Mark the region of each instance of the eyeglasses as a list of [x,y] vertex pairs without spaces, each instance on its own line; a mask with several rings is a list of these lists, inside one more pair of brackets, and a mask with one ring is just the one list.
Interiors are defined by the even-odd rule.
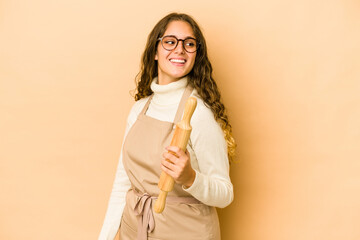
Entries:
[[191,53],[192,53],[196,52],[200,44],[200,43],[197,42],[195,38],[187,37],[189,38],[183,39],[178,39],[174,36],[172,35],[167,35],[157,39],[160,40],[162,45],[164,49],[170,51],[176,48],[179,42],[182,41],[183,41],[183,48],[186,52]]

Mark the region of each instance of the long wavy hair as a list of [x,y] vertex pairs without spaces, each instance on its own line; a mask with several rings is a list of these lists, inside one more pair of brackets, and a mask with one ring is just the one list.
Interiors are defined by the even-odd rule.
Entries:
[[158,64],[155,60],[154,61],[159,41],[157,39],[163,36],[169,23],[173,21],[183,21],[188,23],[192,28],[195,37],[200,44],[196,54],[195,63],[192,69],[187,76],[188,82],[197,92],[204,102],[207,107],[211,109],[217,122],[219,123],[224,133],[224,137],[227,143],[228,155],[230,162],[235,154],[236,143],[232,135],[232,128],[229,122],[224,105],[221,100],[221,96],[216,83],[212,75],[213,69],[208,57],[205,39],[198,25],[193,18],[186,14],[171,13],[159,21],[148,36],[146,47],[142,56],[141,69],[137,75],[135,80],[137,85],[135,97],[135,102],[152,94],[153,93],[150,86],[154,77],[158,77]]

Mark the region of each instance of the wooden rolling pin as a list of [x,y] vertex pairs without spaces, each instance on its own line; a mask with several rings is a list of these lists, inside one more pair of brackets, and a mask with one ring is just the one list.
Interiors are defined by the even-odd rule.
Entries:
[[[189,139],[192,128],[190,124],[190,120],[197,105],[197,101],[195,97],[190,97],[187,101],[185,107],[184,113],[182,119],[176,126],[172,140],[169,146],[176,146],[180,148],[184,151],[186,151],[186,147]],[[166,199],[168,192],[172,191],[174,184],[174,179],[170,176],[164,172],[161,172],[160,179],[158,185],[160,192],[158,198],[155,203],[154,210],[156,213],[160,213],[164,210],[165,206]],[[166,160],[170,162],[167,158]]]

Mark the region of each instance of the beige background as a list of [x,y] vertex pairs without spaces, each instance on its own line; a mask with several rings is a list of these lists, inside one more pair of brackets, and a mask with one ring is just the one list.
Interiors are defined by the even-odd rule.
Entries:
[[185,12],[193,15],[202,27],[208,42],[209,52],[217,80],[230,116],[238,146],[238,163],[232,165],[231,174],[235,189],[235,200],[227,209],[219,210],[223,239],[230,240],[360,240],[360,93],[360,2],[353,0],[306,0],[202,1],[97,1],[43,0],[19,1],[1,0],[0,5],[0,130],[0,239],[14,240],[77,239],[96,239],[103,221],[120,152],[127,114],[134,101],[128,92],[135,87],[134,78],[139,69],[140,58],[148,34],[157,21],[171,11]]

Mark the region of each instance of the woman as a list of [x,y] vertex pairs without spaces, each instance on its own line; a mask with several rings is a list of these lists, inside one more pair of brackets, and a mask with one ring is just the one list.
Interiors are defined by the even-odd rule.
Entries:
[[[113,239],[119,229],[121,240],[146,239],[204,239],[220,239],[220,229],[215,207],[225,207],[233,201],[233,187],[229,177],[229,160],[235,151],[235,143],[231,133],[231,128],[215,82],[212,76],[212,68],[208,58],[205,40],[196,22],[189,15],[172,13],[160,20],[149,35],[146,47],[143,55],[140,76],[137,86],[136,101],[128,117],[124,141],[116,176],[105,219],[99,239]],[[192,131],[186,152],[169,145],[172,137],[175,124],[180,120],[185,101],[191,95],[197,98],[198,104],[191,121]],[[173,191],[169,193],[164,211],[160,214],[153,213],[152,205],[159,192],[157,185],[162,170],[174,178],[176,183]]]

